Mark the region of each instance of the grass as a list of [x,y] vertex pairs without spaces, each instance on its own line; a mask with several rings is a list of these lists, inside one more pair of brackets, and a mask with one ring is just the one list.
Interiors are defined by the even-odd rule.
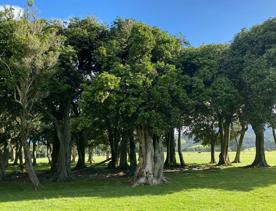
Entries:
[[[241,168],[242,165],[246,165],[251,163],[254,157],[254,152],[242,152],[241,158],[244,163],[225,168],[212,168],[205,170],[203,169],[209,161],[210,153],[184,153],[186,162],[198,167],[180,172],[168,173],[164,174],[169,180],[168,184],[157,186],[145,186],[132,188],[129,184],[129,178],[125,177],[110,177],[92,175],[81,179],[62,183],[52,183],[44,181],[43,186],[40,191],[34,192],[27,181],[0,182],[0,210],[276,210],[276,167],[272,167],[264,169],[255,169]],[[267,158],[270,165],[276,165],[276,152],[266,152]],[[235,154],[230,153],[232,160]],[[105,158],[96,158],[100,160]]]

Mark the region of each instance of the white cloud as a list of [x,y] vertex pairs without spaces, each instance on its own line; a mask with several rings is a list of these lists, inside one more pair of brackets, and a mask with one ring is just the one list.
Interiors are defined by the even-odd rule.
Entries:
[[0,11],[6,10],[4,9],[7,8],[13,8],[14,17],[17,19],[23,16],[24,12],[24,9],[21,7],[13,5],[0,5]]

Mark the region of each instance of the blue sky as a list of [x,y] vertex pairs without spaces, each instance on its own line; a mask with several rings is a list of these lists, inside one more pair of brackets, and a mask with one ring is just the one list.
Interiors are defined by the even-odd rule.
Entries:
[[[96,16],[102,22],[109,24],[117,17],[134,18],[147,24],[157,26],[166,31],[172,34],[182,33],[194,47],[201,44],[218,43],[225,43],[231,41],[235,34],[245,27],[250,27],[263,21],[271,17],[276,17],[276,0],[54,0],[35,0],[36,4],[39,10],[39,16],[47,18],[56,18],[67,19],[73,16],[81,17],[88,16]],[[9,4],[24,7],[26,0],[0,0],[0,5]]]

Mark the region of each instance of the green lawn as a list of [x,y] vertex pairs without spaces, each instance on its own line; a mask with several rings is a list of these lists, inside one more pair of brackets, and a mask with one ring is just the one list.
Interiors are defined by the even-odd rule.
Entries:
[[[209,169],[203,168],[209,161],[209,153],[184,153],[186,161],[194,167],[182,172],[166,173],[169,183],[164,185],[156,186],[130,187],[128,177],[106,177],[98,176],[93,174],[89,177],[62,183],[56,183],[42,182],[43,186],[41,190],[37,192],[33,192],[28,182],[4,182],[0,183],[0,210],[276,210],[276,167],[272,167],[264,169],[235,168],[234,166],[220,169],[214,167]],[[250,164],[254,156],[254,152],[243,152],[242,157],[243,165]],[[276,165],[276,152],[267,152],[267,160],[271,166]],[[232,159],[234,154],[230,153]]]

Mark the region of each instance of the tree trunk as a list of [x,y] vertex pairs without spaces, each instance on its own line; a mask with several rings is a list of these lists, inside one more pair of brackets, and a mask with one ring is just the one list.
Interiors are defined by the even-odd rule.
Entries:
[[272,132],[275,144],[276,144],[276,135],[275,130],[272,126]]
[[141,127],[137,129],[137,134],[139,142],[140,149],[139,150],[139,164],[136,171],[134,178],[134,186],[146,184],[151,185],[155,185],[163,183],[166,181],[163,175],[164,158],[163,153],[162,146],[162,142],[155,135],[154,137],[150,134],[149,130]]
[[128,143],[128,138],[130,138],[126,136],[129,135],[124,131],[122,135],[122,138],[120,144],[120,156],[119,169],[124,170],[128,169],[127,155]]
[[2,148],[2,150],[0,147],[0,181],[4,178],[6,169],[8,165],[8,160],[9,156],[8,145],[9,144],[5,143]]
[[36,161],[36,141],[34,140],[32,140],[33,144],[32,158],[33,162],[32,160],[33,166],[36,166],[37,162]]
[[18,141],[16,141],[15,150],[15,156],[14,160],[13,165],[18,165],[19,155],[19,145]]
[[244,138],[246,130],[247,130],[247,128],[245,124],[242,124],[242,128],[239,139],[237,146],[237,148],[235,158],[233,162],[231,163],[241,163],[240,158],[240,154]]
[[33,167],[32,162],[31,154],[29,149],[28,140],[28,133],[29,129],[27,121],[27,111],[23,108],[21,113],[20,120],[21,123],[20,128],[20,134],[21,142],[24,152],[25,165],[27,173],[32,184],[35,190],[38,190],[40,183],[38,178]]
[[108,165],[108,168],[113,169],[115,169],[117,164],[118,156],[118,133],[117,135],[118,131],[115,129],[113,130],[109,130],[108,133],[111,153],[111,160]]
[[215,145],[216,139],[214,138],[212,138],[211,143],[211,159],[210,164],[212,164],[216,163],[215,158]]
[[[56,172],[58,167],[57,166],[59,151],[59,144],[60,146],[59,141],[57,135],[57,131],[55,134],[55,139],[53,140],[51,158],[51,172],[54,172],[52,173]],[[55,130],[56,132],[56,127]]]
[[174,130],[174,128],[170,129],[170,130],[166,136],[167,150],[167,154],[165,163],[165,167],[171,168],[169,167],[174,167],[176,166],[176,162],[175,147]]
[[56,120],[55,123],[57,135],[59,142],[59,150],[57,163],[57,167],[53,180],[59,181],[63,181],[69,179],[71,175],[71,140],[70,119],[70,100],[65,106],[63,119],[60,121]]
[[134,175],[136,168],[137,164],[136,151],[136,147],[133,134],[133,131],[132,131],[129,137],[129,148],[130,148],[129,152],[130,168],[130,175]]
[[93,148],[94,147],[90,146],[88,148],[88,161],[91,165],[93,161]]
[[48,164],[51,165],[52,165],[51,152],[52,152],[51,145],[47,139],[47,152],[46,150],[48,160]]
[[85,132],[86,131],[81,131],[80,133],[79,131],[77,142],[78,159],[78,161],[76,165],[75,169],[82,169],[86,167],[85,162],[85,149],[87,145],[87,136]]
[[23,148],[22,143],[20,143],[19,148],[19,156],[18,154],[19,158],[19,166],[21,171],[23,172],[24,168],[23,157],[23,152],[22,154],[23,149],[21,148]]
[[219,156],[219,160],[218,165],[230,165],[230,162],[228,154],[228,146],[230,138],[230,121],[226,121],[224,126],[221,122],[222,125],[220,127],[222,133],[223,130],[223,133],[221,135],[221,152]]
[[74,144],[71,148],[71,154],[72,160],[71,158],[71,163],[75,163],[76,162],[77,152],[77,148]]
[[252,167],[267,167],[269,166],[266,161],[265,155],[264,142],[264,128],[262,124],[252,124],[252,127],[254,131],[256,138],[256,152],[255,159],[251,165],[249,166]]
[[185,166],[185,164],[182,151],[181,146],[181,127],[179,127],[178,130],[178,153],[180,162],[180,166],[183,167]]

